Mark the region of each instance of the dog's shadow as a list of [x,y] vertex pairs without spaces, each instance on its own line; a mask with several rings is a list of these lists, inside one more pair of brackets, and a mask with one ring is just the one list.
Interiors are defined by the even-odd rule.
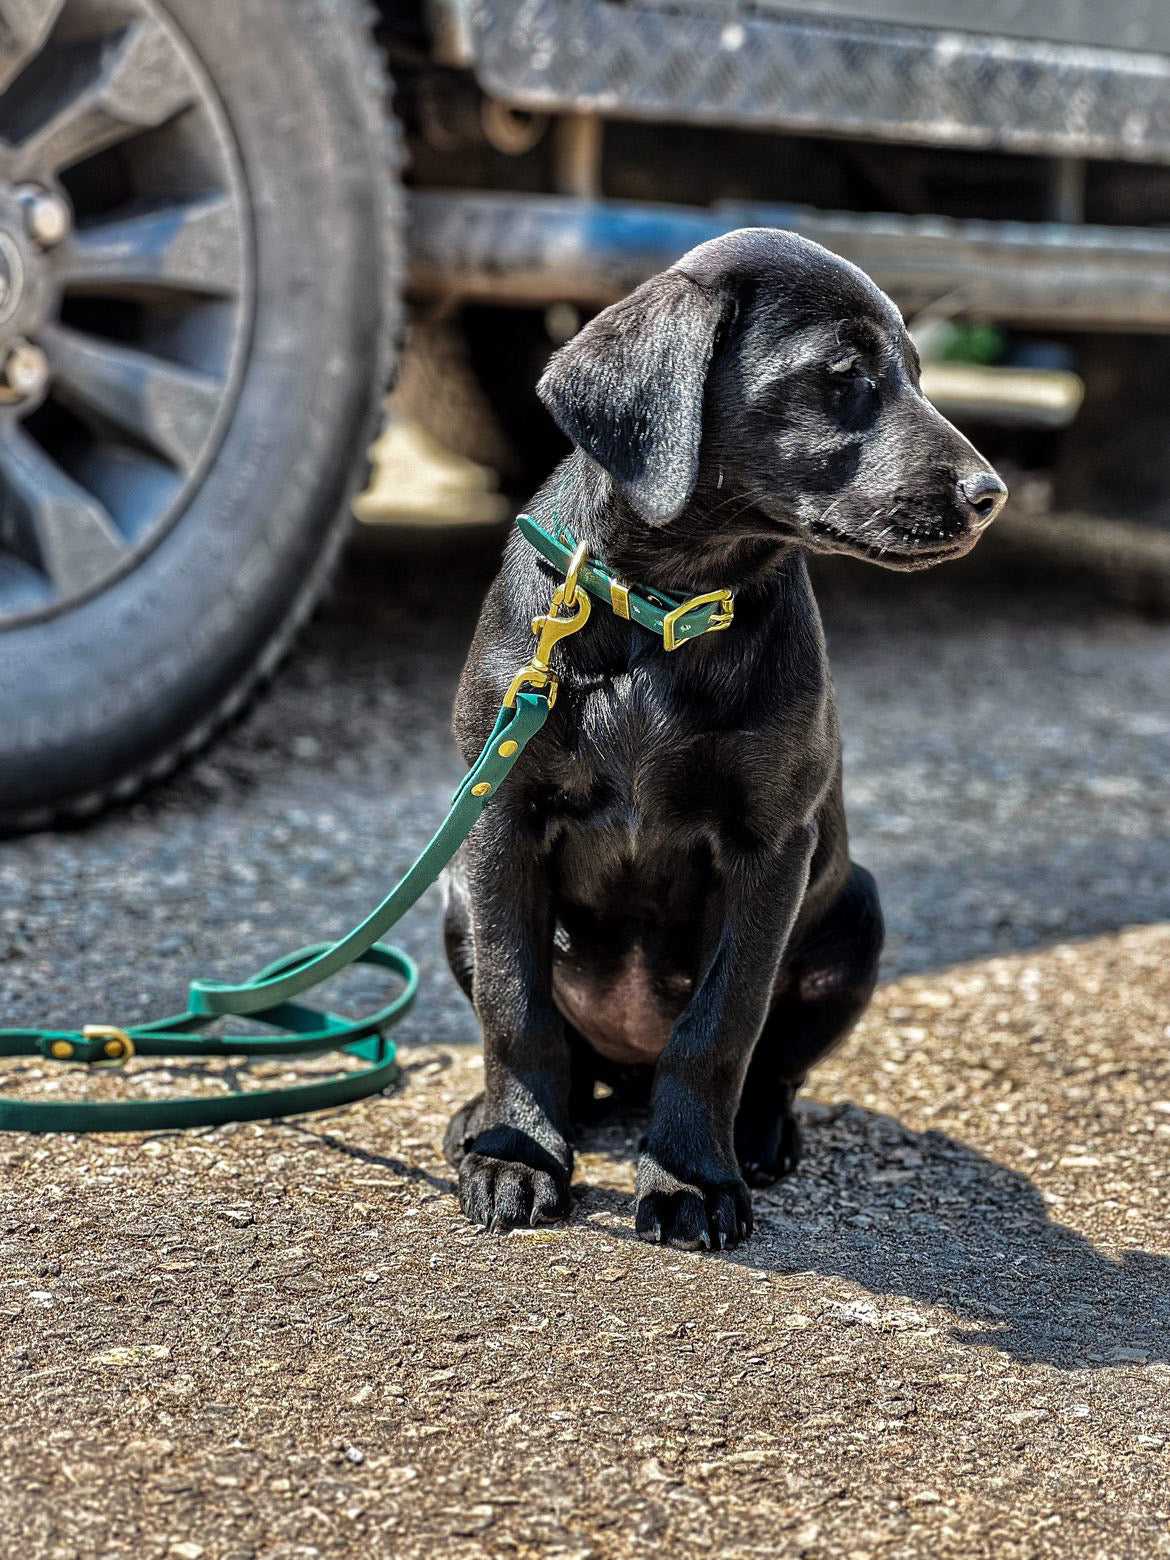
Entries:
[[[996,1163],[942,1132],[914,1132],[891,1118],[850,1105],[806,1107],[801,1121],[805,1156],[794,1176],[754,1196],[756,1235],[748,1245],[722,1259],[780,1274],[808,1273],[842,1278],[882,1298],[880,1304],[846,1298],[827,1301],[828,1314],[842,1323],[912,1331],[949,1326],[936,1307],[959,1319],[952,1334],[968,1344],[992,1346],[1020,1362],[1069,1369],[1102,1368],[1127,1362],[1170,1361],[1170,1259],[1137,1249],[1104,1250],[1051,1216],[1046,1201],[1025,1174]],[[633,1238],[630,1194],[583,1178],[576,1216],[605,1213],[606,1235]],[[589,1132],[581,1146],[584,1153],[627,1158],[644,1124],[629,1116]]]
[[[1043,1196],[1024,1173],[997,1163],[942,1131],[914,1131],[890,1117],[846,1103],[829,1106],[800,1102],[804,1157],[792,1177],[753,1195],[757,1231],[746,1247],[709,1257],[779,1274],[844,1278],[876,1299],[792,1295],[791,1310],[823,1311],[834,1323],[917,1333],[949,1329],[963,1344],[991,1347],[1022,1363],[1073,1370],[1170,1361],[1170,1258],[1135,1248],[1101,1248],[1052,1216]],[[601,1103],[597,1121],[580,1131],[572,1224],[604,1229],[606,1238],[635,1241],[631,1190],[604,1184],[604,1160],[634,1164],[645,1115]],[[325,1130],[296,1122],[283,1125],[339,1154],[392,1171],[456,1198],[455,1181],[348,1142],[343,1129]]]

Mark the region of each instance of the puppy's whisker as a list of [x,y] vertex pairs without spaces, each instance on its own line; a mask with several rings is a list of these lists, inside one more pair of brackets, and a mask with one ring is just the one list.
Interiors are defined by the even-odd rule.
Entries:
[[821,514],[817,518],[816,525],[823,525],[826,521],[828,517],[846,494],[840,492],[829,504]]
[[728,495],[712,506],[707,512],[710,517],[718,514],[729,505],[746,500],[750,501],[746,507],[750,507],[760,499],[763,495],[760,489],[752,487],[735,494]]

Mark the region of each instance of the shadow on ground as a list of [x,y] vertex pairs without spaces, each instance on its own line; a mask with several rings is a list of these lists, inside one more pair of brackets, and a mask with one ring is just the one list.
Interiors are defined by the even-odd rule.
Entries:
[[[968,1344],[993,1348],[1019,1362],[1071,1370],[1170,1360],[1170,1259],[1140,1250],[1122,1250],[1114,1257],[1051,1217],[1044,1199],[1026,1175],[997,1163],[944,1132],[915,1132],[887,1115],[844,1104],[803,1107],[805,1159],[791,1178],[753,1196],[757,1233],[740,1251],[710,1257],[785,1275],[796,1273],[841,1278],[882,1298],[877,1313],[863,1301],[828,1302],[839,1320],[910,1331],[939,1319],[897,1309],[890,1296],[949,1311],[959,1320],[953,1335]],[[603,1184],[587,1171],[577,1176],[575,1219],[603,1213],[606,1236],[634,1242],[631,1192]],[[645,1122],[631,1117],[584,1137],[581,1154],[631,1160]]]
[[[945,1329],[945,1319],[892,1302],[944,1309],[958,1320],[951,1335],[965,1344],[992,1348],[1022,1364],[1042,1364],[1068,1371],[1170,1361],[1170,1258],[1130,1247],[1112,1255],[1051,1216],[1043,1196],[1025,1174],[996,1162],[946,1132],[913,1130],[888,1115],[850,1104],[799,1103],[805,1154],[795,1174],[772,1188],[752,1193],[756,1227],[752,1240],[738,1251],[710,1254],[710,1260],[786,1275],[838,1278],[867,1291],[881,1302],[823,1300],[835,1322],[924,1334]],[[643,1113],[617,1109],[580,1133],[571,1225],[595,1230],[608,1239],[634,1243],[632,1175],[646,1121]],[[455,1173],[432,1171],[348,1140],[343,1120],[326,1130],[311,1123],[287,1122],[282,1130],[348,1160],[373,1165],[448,1195],[456,1203]],[[614,1186],[606,1173],[606,1164],[628,1166],[630,1185]]]

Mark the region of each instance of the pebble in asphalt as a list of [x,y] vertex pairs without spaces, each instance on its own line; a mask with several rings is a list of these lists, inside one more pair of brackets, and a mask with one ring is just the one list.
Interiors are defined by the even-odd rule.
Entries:
[[[648,1249],[630,1239],[629,1195],[638,1121],[605,1121],[586,1138],[570,1226],[495,1240],[463,1226],[437,1146],[446,1113],[476,1085],[475,1025],[442,966],[433,892],[400,930],[424,971],[424,1000],[400,1031],[406,1084],[392,1096],[325,1117],[175,1136],[1,1141],[0,1306],[4,1319],[4,1549],[60,1556],[567,1555],[1049,1556],[1170,1553],[1170,1290],[1166,1155],[1170,1124],[1170,712],[1170,632],[1078,589],[1023,583],[990,560],[911,579],[854,566],[825,572],[821,591],[841,709],[854,854],[877,874],[891,931],[883,987],[857,1036],[815,1077],[805,1111],[806,1161],[794,1179],[756,1199],[758,1239],[724,1259]],[[129,1019],[181,1004],[185,975],[233,976],[356,921],[427,838],[460,771],[446,731],[450,697],[498,537],[366,535],[353,550],[337,594],[268,698],[214,750],[170,785],[84,831],[42,835],[0,846],[0,1009],[5,1023]],[[125,1080],[25,1069],[27,1090],[173,1091],[177,1075],[139,1061]],[[346,979],[355,1002],[377,993],[357,974]]]

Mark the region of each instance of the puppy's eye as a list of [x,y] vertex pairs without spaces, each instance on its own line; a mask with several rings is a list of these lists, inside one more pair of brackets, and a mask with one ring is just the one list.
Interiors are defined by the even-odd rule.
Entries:
[[857,353],[849,353],[829,362],[827,370],[836,382],[873,391],[877,388],[876,381],[867,373],[862,358]]
[[828,363],[829,403],[834,414],[846,427],[857,428],[866,424],[876,413],[878,406],[878,384],[867,372],[865,362],[858,353],[844,354]]

